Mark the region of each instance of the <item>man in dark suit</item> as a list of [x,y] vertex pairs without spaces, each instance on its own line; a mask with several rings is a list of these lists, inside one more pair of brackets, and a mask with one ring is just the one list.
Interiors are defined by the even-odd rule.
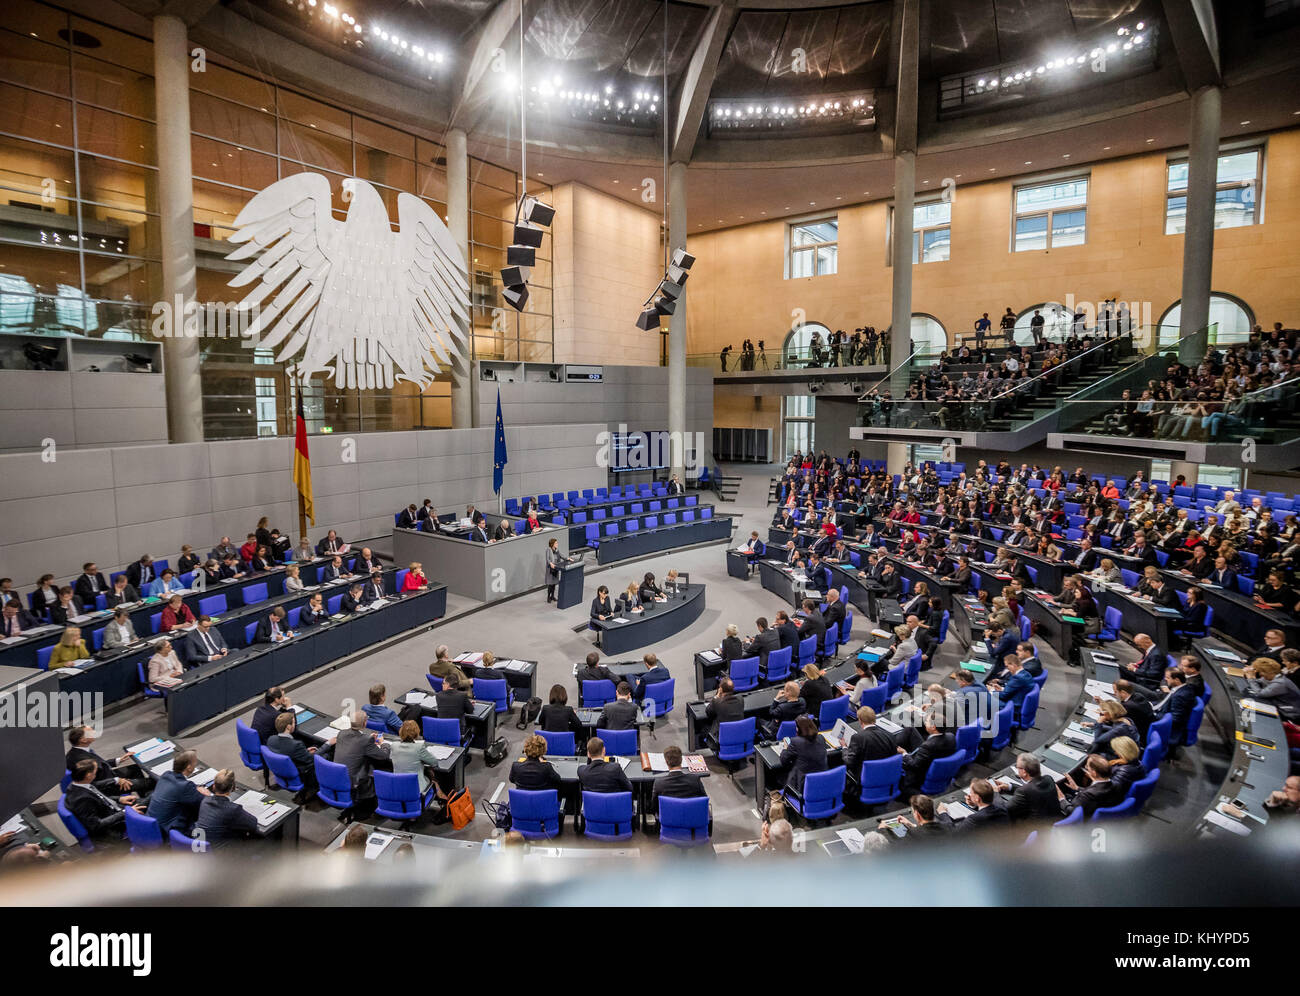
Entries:
[[990,827],[1004,827],[1010,822],[1007,809],[991,782],[982,778],[976,778],[969,785],[965,794],[964,803],[972,811],[970,815],[959,821],[954,821],[948,814],[946,804],[940,804],[937,808],[939,820],[953,823],[954,832],[960,834],[968,833]]
[[1134,537],[1134,543],[1124,551],[1127,556],[1139,560],[1143,566],[1150,564],[1157,564],[1157,560],[1155,548],[1147,544],[1145,531],[1139,530]]
[[1124,707],[1128,718],[1132,721],[1140,736],[1140,743],[1145,744],[1150,726],[1155,720],[1154,709],[1147,690],[1125,679],[1118,679],[1114,684],[1115,695]]
[[937,759],[947,757],[956,751],[955,738],[951,733],[940,731],[934,713],[928,711],[925,716],[925,729],[927,736],[918,748],[903,758],[903,771],[900,792],[905,797],[918,792],[928,773],[931,763]]
[[1237,591],[1237,576],[1235,571],[1228,567],[1226,559],[1221,556],[1216,556],[1214,563],[1214,568],[1205,580],[1212,584],[1220,586],[1228,591]]
[[197,767],[197,754],[193,751],[178,751],[173,757],[171,770],[163,773],[149,801],[145,814],[157,821],[164,840],[172,829],[188,834],[196,819],[203,798],[210,794],[208,789],[196,785],[189,780]]
[[211,617],[205,614],[200,616],[194,629],[186,635],[184,646],[186,660],[193,664],[208,662],[225,657],[229,652],[229,648],[220,630],[212,625]]
[[625,680],[617,683],[615,700],[605,703],[597,723],[598,728],[616,731],[636,728],[638,709],[632,698],[632,688]]
[[843,756],[849,778],[856,782],[860,776],[862,763],[869,761],[882,760],[894,756],[898,751],[898,745],[893,735],[876,725],[876,712],[871,707],[863,706],[857,710],[857,717],[861,727],[850,739]]
[[363,585],[359,582],[354,582],[349,586],[348,590],[342,597],[340,603],[340,612],[346,614],[355,613],[359,606],[363,604]]
[[810,599],[805,599],[802,604],[801,616],[803,621],[799,629],[799,636],[801,641],[811,636],[816,637],[816,647],[820,649],[825,639],[826,623],[815,602]]
[[113,797],[95,785],[97,766],[94,761],[85,758],[72,768],[72,781],[69,785],[65,798],[65,805],[80,822],[94,842],[99,845],[111,845],[122,841],[125,833],[124,806],[134,805],[139,812],[144,812],[145,807],[133,792]]
[[899,818],[901,822],[908,830],[903,840],[907,842],[921,842],[946,836],[950,830],[950,824],[938,821],[935,804],[931,797],[917,793],[910,796],[911,818],[905,816]]
[[323,556],[329,554],[340,553],[346,544],[339,538],[335,530],[331,529],[323,539],[317,545],[316,550],[317,556]]
[[607,759],[604,742],[598,737],[592,737],[587,742],[587,751],[588,763],[579,767],[577,772],[580,789],[584,791],[604,793],[632,792],[632,786],[620,763]]
[[158,573],[154,567],[152,557],[146,554],[126,568],[126,573],[129,583],[138,591],[144,591],[153,580],[157,577]]
[[596,651],[592,651],[587,654],[584,663],[576,669],[575,678],[580,694],[583,681],[595,681],[606,680],[618,685],[620,680],[606,667],[600,664],[600,655]]
[[1164,675],[1167,665],[1167,656],[1163,649],[1159,648],[1147,634],[1141,633],[1135,635],[1133,643],[1144,654],[1138,662],[1127,665],[1131,679],[1150,689],[1158,688]]
[[823,617],[827,627],[834,625],[838,628],[845,621],[846,607],[840,600],[838,589],[830,588],[826,594],[826,607]]
[[420,520],[419,527],[420,531],[431,533],[442,531],[442,523],[435,510],[431,510],[430,514],[423,516]]
[[668,493],[669,496],[680,496],[684,494],[684,487],[676,475],[672,475],[667,485]]
[[708,735],[716,749],[720,724],[744,719],[745,712],[743,699],[735,692],[733,683],[729,677],[723,677],[720,682],[715,697],[706,704],[706,716],[711,723]]
[[652,797],[652,806],[657,814],[659,798],[663,796],[669,796],[677,798],[693,798],[707,795],[700,776],[683,771],[681,767],[683,756],[681,748],[675,745],[671,745],[664,750],[664,757],[670,771],[658,776],[654,781]]
[[202,836],[212,848],[220,848],[233,841],[248,839],[258,834],[258,822],[256,817],[229,798],[235,787],[235,775],[231,769],[222,769],[212,783],[211,793],[202,800],[194,830],[202,830]]
[[292,713],[292,702],[283,689],[277,686],[266,690],[263,704],[255,710],[250,725],[258,735],[261,743],[265,745],[276,732],[276,718],[283,713]]
[[1157,576],[1151,581],[1151,600],[1154,605],[1167,608],[1181,609],[1181,603],[1175,589],[1164,581],[1163,577]]
[[959,585],[958,592],[964,594],[969,588],[972,576],[972,571],[967,557],[963,555],[958,558],[957,562],[957,566],[950,576],[950,580]]
[[397,523],[397,528],[408,529],[416,529],[420,520],[419,510],[415,504],[412,503],[400,513]]
[[259,620],[255,629],[253,644],[276,644],[293,636],[293,632],[288,627],[286,621],[286,612],[283,606],[275,606],[270,613]]
[[1097,553],[1092,547],[1092,541],[1086,537],[1079,540],[1079,552],[1067,562],[1080,571],[1090,571],[1096,568],[1099,559]]
[[95,605],[96,596],[100,594],[107,594],[109,587],[106,582],[103,574],[99,572],[95,563],[90,562],[83,565],[83,574],[78,577],[74,584],[74,594],[82,601],[83,605],[91,607]]
[[1123,797],[1123,790],[1113,784],[1110,777],[1110,762],[1100,755],[1089,754],[1084,764],[1085,772],[1090,780],[1086,786],[1080,789],[1067,802],[1064,791],[1058,786],[1058,796],[1063,801],[1062,812],[1066,817],[1077,808],[1082,807],[1085,820],[1089,820],[1096,809],[1110,807],[1119,803]]
[[[389,760],[389,750],[377,733],[366,729],[366,713],[358,709],[350,715],[351,727],[340,732],[337,738],[333,761],[347,766],[355,800],[374,798],[373,763]],[[439,715],[443,719],[440,708]]]
[[752,572],[752,570],[756,562],[766,554],[766,548],[757,531],[752,531],[747,546],[747,563]]
[[781,610],[775,616],[775,630],[778,636],[780,648],[790,647],[797,650],[797,645],[799,641],[799,631],[785,611]]
[[647,686],[671,679],[671,673],[659,661],[656,655],[648,652],[643,658],[648,670],[638,678],[634,693],[634,699],[638,702],[644,701]]
[[896,572],[892,561],[885,560],[881,566],[878,582],[880,586],[879,597],[896,600],[901,592],[901,580]]
[[363,548],[359,557],[354,561],[353,570],[359,574],[372,575],[378,572],[382,574],[382,565],[375,557],[369,548]]
[[1015,655],[1018,642],[1016,633],[1001,627],[991,626],[986,629],[986,637],[985,644],[989,653],[989,669],[985,675],[985,684],[997,679],[1003,675],[1005,661],[1008,655]]
[[435,696],[438,719],[455,719],[459,721],[462,735],[466,728],[466,717],[472,713],[472,701],[465,689],[469,679],[462,681],[457,671],[451,671],[443,676],[443,688]]
[[1061,818],[1061,800],[1054,782],[1050,776],[1042,774],[1041,765],[1037,757],[1029,753],[1022,753],[1017,758],[1015,767],[1017,775],[1024,783],[1016,787],[1006,778],[997,783],[999,791],[1012,793],[1006,808],[1008,818],[1012,822],[1027,820],[1037,822],[1055,822]]
[[65,766],[70,771],[74,771],[78,763],[86,760],[93,761],[96,765],[94,782],[100,790],[112,794],[116,791],[140,794],[148,793],[155,781],[147,772],[142,771],[129,755],[123,755],[109,762],[91,749],[97,737],[94,729],[89,726],[72,727],[68,734],[70,747],[65,756]]
[[385,598],[385,593],[382,570],[373,570],[368,581],[363,585],[361,600],[361,604],[368,605]]
[[294,765],[304,786],[294,800],[300,804],[309,801],[317,795],[319,790],[313,755],[314,750],[307,747],[293,735],[296,727],[296,713],[290,711],[276,716],[275,727],[277,733],[268,739],[266,746],[270,751],[288,757]]
[[1194,686],[1189,683],[1186,676],[1181,669],[1174,667],[1166,670],[1163,688],[1168,689],[1168,693],[1154,706],[1154,714],[1157,721],[1167,714],[1173,717],[1173,724],[1170,730],[1170,738],[1168,746],[1171,752],[1185,743],[1187,735],[1187,725],[1198,697]]
[[117,576],[112,587],[105,596],[105,608],[112,609],[125,604],[130,604],[140,600],[139,592],[129,582],[125,574]]
[[771,651],[780,649],[780,638],[777,632],[770,628],[766,617],[758,617],[755,622],[757,633],[754,638],[745,645],[742,652],[745,657],[759,656],[760,667],[766,667],[768,655]]
[[486,520],[480,515],[475,521],[469,538],[473,541],[487,543],[489,538],[486,528]]

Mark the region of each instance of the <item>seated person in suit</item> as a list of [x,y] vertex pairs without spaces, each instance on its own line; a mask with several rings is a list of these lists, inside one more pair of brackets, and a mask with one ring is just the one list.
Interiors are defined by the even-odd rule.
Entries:
[[457,719],[463,736],[465,731],[467,718],[473,711],[471,698],[464,689],[469,687],[468,680],[461,677],[457,669],[443,675],[443,688],[435,696],[438,719]]
[[299,565],[289,564],[284,568],[284,592],[287,594],[297,594],[305,589],[305,585],[301,578]]
[[65,803],[68,809],[80,822],[93,842],[101,846],[122,843],[125,833],[124,807],[130,805],[143,814],[147,808],[134,792],[110,796],[95,785],[96,763],[91,760],[82,760],[72,768],[72,780],[65,795]]
[[839,696],[840,692],[832,686],[826,676],[826,672],[816,664],[811,662],[803,667],[804,680],[801,689],[801,695],[805,702],[807,713],[815,718],[819,716],[822,703]]
[[730,623],[726,625],[724,638],[716,652],[723,658],[724,663],[729,664],[731,661],[745,656],[742,643],[738,635],[738,628],[736,624]]
[[145,815],[157,820],[164,840],[172,829],[188,834],[196,819],[203,798],[210,794],[209,789],[195,785],[189,779],[196,772],[198,760],[196,752],[189,750],[182,750],[173,755],[171,771],[166,771],[160,776],[146,808]]
[[903,772],[900,790],[905,796],[915,793],[924,782],[933,761],[951,756],[957,747],[954,736],[950,733],[940,729],[935,711],[927,709],[924,714],[924,728],[926,737],[915,751],[905,756],[903,760]]
[[53,607],[60,599],[60,588],[53,584],[54,578],[53,574],[44,574],[40,578],[34,591],[31,596],[34,613],[39,617],[48,618]]
[[616,610],[614,603],[610,597],[608,586],[601,584],[590,606],[590,616],[592,620],[601,621],[611,618]]
[[484,651],[472,677],[485,680],[502,680],[508,678],[507,672],[496,668],[496,657],[491,651]]
[[852,735],[843,755],[848,777],[855,782],[859,779],[863,762],[883,760],[896,755],[900,749],[894,736],[876,725],[877,717],[875,710],[867,706],[862,706],[857,711],[857,718],[862,729]]
[[115,758],[111,761],[100,756],[92,749],[97,736],[94,728],[87,726],[75,726],[68,731],[69,748],[65,757],[65,767],[70,771],[74,771],[78,762],[88,760],[95,763],[95,783],[100,790],[112,794],[116,792],[130,792],[139,795],[146,793],[152,788],[153,779],[141,770],[129,754]]
[[1057,785],[1058,796],[1062,803],[1062,813],[1068,817],[1074,809],[1082,807],[1085,820],[1090,819],[1097,808],[1111,807],[1118,804],[1124,797],[1125,789],[1115,786],[1111,779],[1111,763],[1100,755],[1090,754],[1084,762],[1084,771],[1088,780],[1086,785],[1075,790],[1068,777]]
[[287,613],[283,606],[275,606],[270,613],[259,620],[254,635],[254,644],[276,644],[290,638],[295,634],[288,628],[286,620]]
[[805,775],[827,770],[827,743],[820,735],[817,722],[810,714],[796,718],[796,736],[792,737],[780,756],[780,765],[789,767],[786,784],[787,790],[802,797]]
[[744,700],[735,692],[734,686],[730,678],[724,676],[719,683],[716,694],[706,705],[706,716],[711,724],[707,735],[716,748],[721,723],[737,721],[745,718]]
[[407,720],[401,724],[398,733],[398,741],[389,743],[392,771],[396,774],[415,774],[421,797],[434,785],[437,797],[445,799],[446,795],[440,786],[430,778],[430,771],[435,770],[439,761],[422,738],[420,725],[413,720]]
[[156,578],[158,573],[153,564],[153,558],[146,554],[141,557],[126,568],[126,574],[131,585],[139,591],[146,591],[148,587]]
[[294,736],[296,725],[296,715],[292,710],[277,716],[275,722],[276,733],[268,739],[266,746],[272,752],[287,757],[294,764],[304,788],[293,798],[300,804],[309,801],[317,795],[319,790],[313,755],[316,748],[309,748],[301,741]]
[[366,729],[366,714],[360,709],[350,715],[350,726],[338,734],[332,760],[347,767],[356,800],[365,800],[364,808],[369,808],[375,797],[373,773],[375,763],[385,763],[390,761],[389,747],[377,732]]
[[800,684],[795,681],[787,681],[777,693],[769,709],[769,720],[764,725],[764,735],[771,739],[776,737],[782,723],[793,720],[809,711],[801,694]]
[[534,791],[550,789],[562,791],[563,782],[559,773],[545,758],[546,750],[546,742],[540,735],[534,734],[527,737],[523,745],[523,757],[513,763],[509,775],[509,781],[519,789]]
[[54,647],[48,662],[48,669],[53,670],[66,666],[76,661],[89,659],[92,655],[82,637],[81,629],[73,624],[65,628],[59,642]]
[[473,541],[487,543],[489,540],[489,535],[487,531],[485,518],[480,512],[474,518],[471,532],[469,538]]
[[799,630],[794,624],[785,610],[781,610],[776,613],[775,620],[775,628],[778,635],[780,648],[791,647],[796,653],[799,640]]
[[586,655],[585,662],[576,669],[575,678],[580,691],[584,681],[595,681],[604,680],[611,681],[616,685],[620,682],[613,673],[606,667],[600,664],[600,656],[598,652],[592,651]]
[[347,568],[341,556],[336,555],[331,558],[330,563],[326,565],[319,571],[318,578],[323,585],[352,576],[352,572]]
[[212,617],[204,613],[197,618],[195,627],[185,638],[186,659],[193,664],[216,660],[228,655],[229,649],[221,631],[213,625]]
[[74,591],[83,604],[93,606],[97,595],[107,593],[108,585],[94,562],[90,562],[83,565],[83,572],[76,580],[73,585]]
[[368,689],[368,703],[362,707],[368,722],[382,723],[389,732],[396,733],[401,729],[401,721],[397,713],[386,705],[386,686],[379,682]]
[[258,832],[258,822],[255,816],[234,802],[230,797],[236,786],[235,773],[230,769],[222,769],[212,783],[210,794],[202,800],[194,829],[203,831],[203,837],[212,848],[220,848],[234,841],[245,840],[255,837]]
[[494,527],[490,538],[493,543],[509,539],[515,535],[509,519],[503,519]]
[[638,702],[642,702],[645,698],[647,686],[669,680],[671,675],[667,668],[662,665],[656,655],[652,653],[646,653],[642,659],[648,669],[638,679],[633,698]]
[[1007,809],[1004,803],[999,797],[992,782],[983,778],[975,778],[967,788],[964,800],[965,806],[971,810],[971,814],[961,821],[954,821],[948,814],[947,804],[940,803],[936,808],[939,821],[952,823],[954,832],[960,834],[988,827],[1005,827],[1009,821]]
[[245,573],[242,568],[237,554],[230,554],[223,558],[219,572],[220,580],[228,580],[243,577]]
[[638,613],[642,611],[642,602],[637,584],[632,581],[618,599],[618,612],[625,614]]
[[257,733],[262,744],[266,744],[275,733],[275,721],[280,714],[293,712],[291,699],[283,689],[277,686],[267,690],[264,695],[264,702],[254,712],[250,725]]
[[597,724],[598,728],[616,731],[636,728],[638,711],[636,704],[632,701],[633,689],[627,681],[619,681],[616,686],[616,699],[605,703]]
[[1189,683],[1187,675],[1178,667],[1171,667],[1166,670],[1163,684],[1160,689],[1165,695],[1154,704],[1154,714],[1157,721],[1167,714],[1173,717],[1168,746],[1170,756],[1176,756],[1178,748],[1186,742],[1188,724],[1198,697],[1196,689]]
[[435,508],[431,504],[428,508],[428,514],[421,517],[419,521],[419,530],[429,533],[442,532],[442,523]]
[[0,616],[0,637],[6,638],[19,636],[31,629],[39,625],[35,617],[23,608],[19,600],[14,597],[4,602],[3,612]]
[[58,599],[49,609],[49,617],[52,624],[66,626],[70,624],[74,618],[83,614],[84,608],[79,598],[75,597],[72,587],[64,585],[58,589]]
[[420,520],[419,510],[415,504],[411,503],[399,514],[396,527],[404,529],[412,529],[417,528]]
[[656,584],[655,575],[651,572],[646,572],[638,592],[642,604],[652,601],[665,601],[666,597],[661,588]]
[[437,677],[445,679],[449,675],[454,675],[460,684],[468,684],[468,679],[465,673],[451,660],[449,649],[446,645],[439,645],[435,652],[435,660],[428,666],[428,673]]
[[107,592],[105,600],[106,608],[114,608],[140,601],[140,596],[138,592],[130,583],[128,579],[124,573],[116,576],[112,584],[112,588]]
[[162,611],[159,626],[161,632],[168,632],[177,627],[192,624],[196,621],[192,611],[185,603],[181,595],[173,593]]
[[840,601],[839,590],[832,588],[826,592],[826,608],[823,614],[824,621],[828,627],[833,624],[840,627],[845,620],[846,606]]
[[1139,661],[1124,665],[1130,673],[1130,679],[1152,690],[1157,689],[1161,684],[1167,665],[1167,656],[1163,650],[1154,643],[1150,636],[1144,633],[1137,633],[1132,641],[1143,656]]
[[580,742],[585,734],[585,729],[576,712],[567,702],[567,692],[562,684],[554,684],[550,690],[547,704],[541,708],[536,724],[538,729],[556,733],[568,731],[573,733],[576,743]]
[[[907,833],[903,840],[911,842],[923,841],[939,837],[946,836],[950,829],[950,825],[937,820],[935,803],[931,797],[916,792],[910,796],[909,803],[911,812],[910,817],[906,816],[899,817],[899,821],[907,828]],[[880,822],[880,830],[886,830],[885,821]]]
[[1010,702],[1013,706],[1013,715],[1018,717],[1026,695],[1036,687],[1035,683],[1016,654],[1010,654],[1003,659],[1005,677],[986,683],[986,687],[997,696],[996,707],[1001,708]]
[[184,587],[176,576],[175,572],[171,568],[167,568],[160,576],[150,583],[147,589],[147,596],[153,598],[166,598],[171,592],[183,591]]
[[1031,753],[1020,753],[1015,761],[1015,772],[1021,783],[1017,785],[1007,778],[1000,779],[994,783],[998,791],[1012,795],[1007,804],[1008,819],[1012,822],[1026,820],[1035,823],[1057,822],[1061,817],[1061,798],[1051,777],[1042,773],[1041,764],[1037,756]]
[[592,737],[587,741],[586,750],[588,763],[577,768],[580,791],[606,793],[632,792],[632,786],[621,764],[607,757],[605,745],[601,737]]
[[1031,641],[1022,641],[1017,644],[1016,655],[1025,671],[1032,677],[1036,677],[1042,674],[1043,666],[1041,659],[1037,655],[1037,650]]
[[363,586],[361,604],[370,605],[386,598],[382,570],[376,570],[371,573],[369,580]]
[[138,639],[129,612],[125,609],[120,607],[114,610],[113,619],[104,629],[103,645],[105,649],[118,649],[129,645]]
[[165,640],[158,643],[147,665],[147,680],[150,687],[159,690],[165,690],[181,683],[184,671],[172,641]]
[[780,648],[780,638],[776,630],[770,628],[766,617],[760,616],[754,621],[758,633],[743,647],[742,656],[747,657],[758,656],[761,667],[766,667],[768,656],[771,652]]
[[363,585],[360,581],[351,583],[346,593],[342,596],[340,604],[340,613],[349,614],[355,613],[362,602]]
[[745,548],[747,563],[751,570],[756,562],[764,556],[766,552],[766,548],[757,531],[751,531],[749,539]]
[[328,620],[329,614],[325,604],[323,593],[315,592],[310,596],[309,601],[302,609],[299,616],[299,626],[304,629],[323,624]]
[[682,770],[683,752],[678,745],[671,745],[664,750],[664,758],[669,770],[657,776],[653,784],[652,807],[657,814],[659,800],[663,795],[678,798],[693,798],[707,795],[702,782],[701,776]]
[[342,553],[347,544],[343,542],[334,529],[330,529],[325,537],[317,544],[316,551],[317,556],[323,556],[327,554]]

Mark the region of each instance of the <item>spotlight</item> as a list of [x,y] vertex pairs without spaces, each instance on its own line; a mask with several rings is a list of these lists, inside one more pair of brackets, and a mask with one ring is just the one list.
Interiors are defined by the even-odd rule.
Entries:
[[822,381],[811,381],[808,385],[808,392],[810,395],[814,395],[819,392],[822,386]]

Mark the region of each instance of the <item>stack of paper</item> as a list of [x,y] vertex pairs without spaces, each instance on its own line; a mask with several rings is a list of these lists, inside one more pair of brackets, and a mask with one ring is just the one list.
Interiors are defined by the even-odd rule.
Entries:
[[284,803],[280,803],[253,790],[248,790],[234,802],[256,817],[260,827],[267,827],[276,820],[290,811],[291,807]]
[[847,846],[852,854],[861,854],[864,847],[864,836],[858,828],[848,827],[837,831],[837,835]]
[[133,751],[139,763],[146,764],[176,750],[175,745],[170,741],[160,741],[155,738],[155,742],[139,751]]

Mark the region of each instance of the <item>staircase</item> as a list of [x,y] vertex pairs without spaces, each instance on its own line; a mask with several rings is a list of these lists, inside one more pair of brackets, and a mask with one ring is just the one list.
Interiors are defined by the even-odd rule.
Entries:
[[734,475],[719,474],[717,478],[717,494],[720,502],[736,502],[742,478]]

